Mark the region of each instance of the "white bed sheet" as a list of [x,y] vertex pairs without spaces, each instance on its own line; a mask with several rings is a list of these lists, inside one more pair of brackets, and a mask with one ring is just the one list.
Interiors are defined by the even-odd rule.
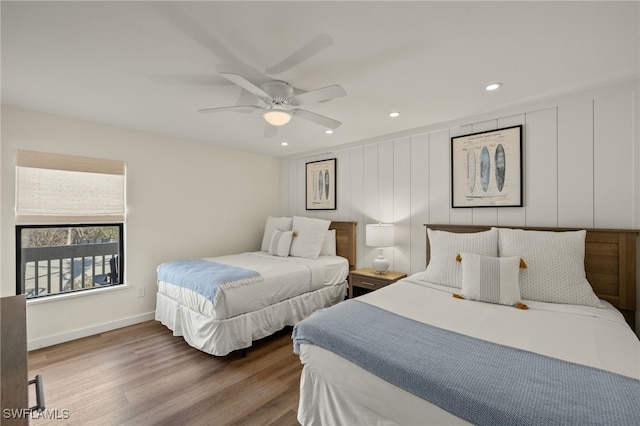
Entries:
[[[605,302],[606,308],[602,309],[525,301],[531,309],[524,311],[506,306],[456,299],[451,296],[452,289],[421,281],[422,274],[415,274],[390,286],[362,296],[360,300],[423,322],[460,333],[569,361],[607,370],[640,379],[640,342],[617,310]],[[322,348],[305,344],[300,347],[300,358],[304,366],[301,379],[298,419],[303,425],[338,424],[366,425],[379,424],[464,424],[465,422],[436,406],[382,380],[352,363]]]
[[221,320],[261,309],[279,302],[323,287],[343,283],[348,275],[349,267],[347,259],[337,256],[321,256],[317,259],[309,259],[297,257],[284,257],[272,256],[262,252],[251,252],[240,254],[207,258],[209,260],[256,271],[263,277],[262,281],[250,285],[236,286],[221,286],[213,303],[205,297],[186,288],[158,280],[158,293],[170,298],[194,311],[212,319]]

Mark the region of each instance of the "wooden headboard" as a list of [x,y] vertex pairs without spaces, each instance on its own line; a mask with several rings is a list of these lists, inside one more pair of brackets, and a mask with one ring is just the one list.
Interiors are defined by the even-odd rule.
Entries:
[[329,229],[336,229],[336,249],[337,255],[347,258],[349,262],[349,266],[350,270],[355,269],[356,261],[356,228],[357,222],[334,221],[330,224]]
[[[609,229],[590,228],[586,229],[585,256],[585,269],[588,280],[599,298],[606,300],[620,310],[633,330],[635,330],[636,288],[636,238],[640,232],[639,230]],[[462,233],[479,232],[489,230],[492,226],[462,225],[439,225],[425,224],[426,228],[451,232]],[[574,231],[585,228],[519,227],[504,227],[506,228],[547,231]],[[430,257],[430,246],[427,232],[426,261],[428,265]]]

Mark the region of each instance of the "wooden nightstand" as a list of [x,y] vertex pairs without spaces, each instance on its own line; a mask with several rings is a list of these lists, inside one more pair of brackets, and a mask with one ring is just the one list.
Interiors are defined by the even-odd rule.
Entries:
[[353,298],[355,292],[355,296],[371,291],[379,289],[395,282],[407,276],[407,274],[398,272],[388,271],[383,274],[378,274],[371,268],[363,268],[361,269],[352,270],[349,275],[349,298]]

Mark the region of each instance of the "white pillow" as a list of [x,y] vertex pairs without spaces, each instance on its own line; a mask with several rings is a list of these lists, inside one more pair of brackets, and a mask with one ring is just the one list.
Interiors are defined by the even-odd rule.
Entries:
[[327,220],[312,218],[294,216],[292,229],[297,235],[292,243],[289,255],[306,258],[317,259],[323,247],[325,235],[331,222]]
[[274,230],[269,248],[268,254],[283,257],[288,257],[293,237],[293,231],[286,231]]
[[464,252],[496,257],[498,254],[498,231],[493,229],[486,231],[474,233],[456,233],[434,230],[427,228],[430,247],[430,260],[428,265],[424,274],[424,280],[433,283],[457,288],[461,288],[462,284],[462,271],[455,259],[458,253]]
[[264,233],[262,242],[261,247],[261,251],[268,252],[272,237],[273,231],[277,229],[281,231],[292,231],[292,226],[293,218],[289,217],[273,217],[269,216],[266,221]]
[[520,285],[521,295],[523,299],[547,302],[591,306],[601,308],[603,307],[586,278],[584,267],[586,230],[562,232],[521,230],[517,229],[499,228],[498,245],[500,257],[518,256],[524,258],[527,264],[528,268],[522,271],[520,278]]
[[336,229],[331,229],[326,232],[323,245],[321,250],[320,255],[329,255],[334,256],[337,254],[336,241]]
[[467,299],[512,306],[521,303],[519,282],[520,266],[520,257],[498,257],[484,256],[473,253],[464,253],[460,253],[462,268],[462,285],[461,292],[463,297]]

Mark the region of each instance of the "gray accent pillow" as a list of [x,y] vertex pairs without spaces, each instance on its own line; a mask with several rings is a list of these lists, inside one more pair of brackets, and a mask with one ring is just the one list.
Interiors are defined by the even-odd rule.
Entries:
[[268,252],[269,250],[272,237],[274,230],[287,231],[292,231],[293,217],[273,217],[269,216],[266,222],[261,247],[261,251]]
[[293,236],[293,231],[286,231],[274,230],[269,248],[268,254],[283,257],[288,257]]
[[462,269],[462,296],[466,299],[513,306],[521,302],[519,280],[521,257],[493,257],[464,252],[460,253]]

